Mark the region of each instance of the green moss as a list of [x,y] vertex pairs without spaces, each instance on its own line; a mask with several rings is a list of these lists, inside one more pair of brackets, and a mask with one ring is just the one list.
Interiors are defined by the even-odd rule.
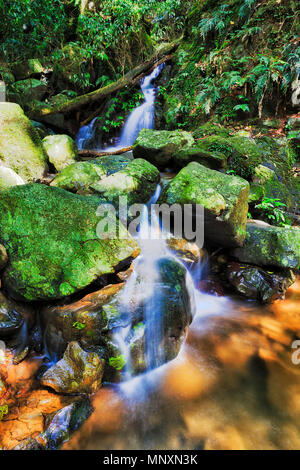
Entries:
[[106,171],[103,166],[99,164],[95,164],[91,162],[77,162],[69,165],[61,171],[59,175],[52,181],[51,186],[53,186],[67,190],[73,192],[77,192],[83,194],[90,192],[94,192],[91,190],[91,186],[107,176]]

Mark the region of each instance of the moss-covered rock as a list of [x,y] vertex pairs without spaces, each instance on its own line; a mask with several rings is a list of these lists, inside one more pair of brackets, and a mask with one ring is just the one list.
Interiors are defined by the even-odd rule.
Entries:
[[105,178],[91,186],[94,191],[107,201],[118,207],[120,196],[126,196],[128,206],[129,206],[135,203],[147,203],[154,192],[160,179],[160,174],[157,168],[147,161],[142,159],[135,159],[127,165],[124,169]]
[[172,164],[179,168],[182,168],[192,161],[200,163],[205,166],[212,169],[220,169],[226,166],[227,157],[222,153],[217,151],[211,152],[203,148],[201,141],[199,141],[190,147],[182,149],[175,153],[172,160]]
[[242,248],[238,248],[233,251],[233,255],[241,262],[252,263],[261,266],[271,266],[279,268],[289,268],[296,269],[300,267],[300,229],[295,228],[279,227],[272,226],[260,221],[248,221],[246,231],[246,239]]
[[194,139],[190,133],[176,130],[177,131],[160,131],[148,129],[144,129],[139,133],[138,137],[133,146],[133,154],[135,158],[143,158],[154,164],[159,168],[164,168],[173,162],[173,158],[174,154],[185,147],[189,147],[194,143]]
[[57,393],[70,394],[91,394],[96,392],[101,387],[105,361],[99,357],[97,353],[84,351],[77,342],[70,342],[67,348],[62,359],[47,370],[41,379],[41,385],[54,389]]
[[76,143],[74,142],[72,138],[67,135],[50,135],[46,137],[42,141],[44,149],[48,156],[50,162],[53,164],[57,171],[61,171],[69,165],[75,162],[77,158],[78,154]]
[[196,140],[208,136],[212,135],[216,135],[221,137],[225,137],[225,138],[230,136],[231,130],[224,127],[219,124],[212,122],[208,122],[203,125],[197,128],[193,133],[193,135]]
[[12,186],[25,184],[25,183],[21,177],[16,174],[13,170],[2,165],[0,165],[0,190],[6,189]]
[[26,182],[30,182],[42,178],[48,169],[46,162],[47,158],[42,146],[39,135],[29,120],[24,114],[19,105],[12,103],[0,103],[0,160],[6,166],[10,168],[14,171]]
[[126,152],[125,154],[119,155],[109,155],[97,158],[89,161],[91,163],[98,164],[103,167],[105,168],[107,175],[108,176],[119,171],[124,169],[133,159],[131,152]]
[[76,193],[82,194],[86,194],[92,192],[90,188],[93,184],[106,177],[107,175],[105,170],[103,166],[99,164],[94,164],[90,162],[77,162],[69,165],[61,171],[55,179],[51,182],[51,186],[53,186],[67,190]]
[[[61,189],[37,184],[31,184],[20,186],[16,186],[8,190],[0,192],[0,241],[5,247],[9,256],[9,262],[4,271],[3,282],[7,289],[16,297],[26,300],[43,300],[61,298],[69,295],[87,286],[101,275],[114,272],[116,267],[134,257],[139,253],[138,245],[129,235],[122,224],[118,223],[112,216],[105,239],[100,239],[97,235],[97,226],[101,219],[96,213],[99,204],[82,196],[75,195]],[[114,230],[115,226],[120,238],[116,240]]]
[[249,183],[241,178],[228,175],[209,169],[195,162],[192,162],[179,172],[177,176],[165,187],[159,199],[159,203],[178,204],[184,207],[184,204],[204,205],[204,234],[206,239],[224,246],[233,246],[240,245],[244,242],[248,207]]
[[44,69],[39,59],[28,59],[28,60],[21,62],[16,62],[11,65],[11,69],[16,79],[16,80],[20,80],[28,78],[32,76],[41,74],[44,70]]

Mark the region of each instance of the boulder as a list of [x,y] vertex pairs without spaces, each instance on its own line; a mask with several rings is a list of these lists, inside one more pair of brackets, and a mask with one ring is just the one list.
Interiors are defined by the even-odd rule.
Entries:
[[91,394],[96,392],[101,387],[105,361],[99,357],[97,353],[84,351],[77,342],[70,342],[67,348],[62,359],[47,370],[43,375],[41,379],[41,385],[54,389],[57,393],[70,394]]
[[106,171],[102,165],[86,161],[87,162],[79,162],[73,163],[64,168],[56,177],[51,183],[51,186],[53,186],[67,190],[75,193],[82,194],[93,193],[91,186],[107,176]]
[[[96,213],[98,207],[97,203],[82,196],[75,195],[61,189],[38,184],[30,184],[16,187],[0,192],[0,242],[5,246],[10,260],[3,271],[3,285],[16,297],[27,301],[57,299],[70,295],[82,289],[104,274],[112,273],[126,265],[139,253],[139,247],[113,215],[110,215],[108,232],[104,234],[106,238],[98,238],[97,225],[102,220]],[[115,233],[121,236],[117,239]]]
[[131,162],[123,169],[92,185],[91,188],[104,199],[118,208],[120,196],[126,196],[128,206],[137,203],[143,204],[147,203],[153,194],[160,180],[160,174],[157,168],[147,161],[142,159],[136,159]]
[[246,238],[243,247],[235,249],[232,253],[239,261],[253,264],[261,266],[269,266],[286,269],[288,268],[295,269],[300,268],[300,229],[296,228],[280,227],[272,226],[261,221],[252,220],[247,223],[246,232]]
[[190,147],[180,150],[174,154],[173,161],[174,165],[179,168],[183,168],[185,166],[189,163],[193,161],[200,163],[212,169],[217,169],[224,168],[226,165],[227,157],[223,153],[216,151],[212,152],[208,151],[203,148],[202,141],[198,141]]
[[241,265],[243,264],[233,262],[228,265],[227,270],[227,278],[230,283],[238,293],[250,299],[255,300],[264,304],[273,302],[278,299],[283,299],[286,291],[295,281],[295,277],[292,271],[289,270],[278,272],[267,271],[259,267],[250,265]]
[[224,174],[214,170],[209,169],[198,163],[192,162],[179,172],[177,176],[164,188],[158,202],[160,203],[166,203],[170,205],[177,204],[181,205],[190,204],[194,205],[198,204],[204,206],[204,233],[205,239],[213,242],[222,246],[233,246],[242,245],[246,233],[245,228],[246,226],[248,207],[249,183],[242,178]]
[[194,139],[190,133],[183,131],[160,131],[148,129],[142,129],[139,134],[138,137],[133,146],[133,152],[134,158],[144,158],[159,168],[164,168],[173,163],[173,158],[174,154],[185,147],[189,147],[194,143]]
[[49,159],[50,163],[52,163],[57,171],[60,172],[69,165],[76,162],[77,156],[77,148],[76,144],[70,136],[66,135],[49,135],[42,140],[43,147]]
[[6,189],[12,186],[25,184],[25,183],[21,177],[19,176],[11,169],[2,165],[0,165],[0,190]]
[[20,330],[24,322],[24,319],[16,305],[10,301],[0,292],[0,339],[2,339],[15,334]]
[[47,158],[43,148],[38,134],[28,118],[24,114],[20,106],[13,103],[0,103],[0,162],[14,171],[26,182],[30,182],[42,178],[48,169],[46,162]]
[[111,156],[109,155],[97,158],[89,161],[89,162],[94,164],[98,164],[105,168],[107,175],[108,176],[119,171],[124,169],[133,159],[132,152],[125,152],[124,154],[120,155],[113,155]]

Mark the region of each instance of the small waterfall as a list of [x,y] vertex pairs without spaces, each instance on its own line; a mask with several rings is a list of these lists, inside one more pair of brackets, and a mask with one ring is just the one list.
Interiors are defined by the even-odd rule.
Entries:
[[[105,151],[111,151],[120,149],[131,146],[136,139],[140,131],[144,128],[150,129],[154,128],[154,117],[156,92],[157,88],[153,82],[159,75],[165,65],[164,63],[155,68],[148,76],[144,77],[141,83],[141,87],[145,100],[143,104],[134,109],[128,117],[123,127],[121,135],[116,145],[102,150]],[[78,149],[97,148],[100,143],[100,138],[97,140],[95,123],[99,117],[96,117],[87,125],[80,128],[76,138]]]
[[153,72],[142,80],[141,87],[145,100],[143,104],[133,110],[127,119],[122,131],[118,147],[123,148],[130,146],[134,143],[140,131],[144,128],[153,129],[154,127],[154,109],[156,93],[156,86],[152,83],[159,75],[165,64],[161,64],[153,70]]
[[76,143],[79,150],[85,149],[89,147],[89,144],[93,141],[95,134],[95,124],[98,118],[99,117],[95,117],[89,124],[84,126],[80,128],[76,138]]

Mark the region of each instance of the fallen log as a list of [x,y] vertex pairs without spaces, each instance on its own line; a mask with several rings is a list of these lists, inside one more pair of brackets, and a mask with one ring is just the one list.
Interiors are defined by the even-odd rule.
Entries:
[[169,58],[169,54],[177,48],[181,40],[177,40],[169,43],[156,52],[150,59],[134,68],[118,80],[106,86],[93,91],[75,98],[63,104],[56,107],[47,107],[34,111],[30,117],[38,121],[42,121],[46,118],[55,115],[62,114],[62,115],[77,111],[84,106],[90,105],[96,102],[98,102],[104,99],[111,94],[129,85],[133,85],[135,83],[142,77],[145,72],[158,65]]
[[124,148],[118,150],[110,151],[106,152],[95,149],[90,149],[78,150],[78,156],[83,159],[87,159],[99,157],[108,156],[119,155],[132,150],[132,146]]

